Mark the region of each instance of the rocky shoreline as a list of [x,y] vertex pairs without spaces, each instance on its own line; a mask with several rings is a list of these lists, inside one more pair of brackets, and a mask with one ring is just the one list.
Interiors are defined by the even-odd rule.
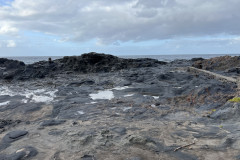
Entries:
[[240,58],[227,56],[214,58],[206,60],[200,58],[189,60],[178,60],[168,63],[150,59],[123,59],[110,55],[90,53],[81,56],[67,57],[53,61],[49,60],[27,65],[22,62],[0,58],[0,160],[44,159],[61,160],[67,159],[100,160],[141,160],[178,159],[191,160],[202,159],[206,160],[217,159],[240,159],[240,127],[239,123],[240,103],[228,101],[237,95],[237,84],[224,82],[210,78],[205,75],[188,72],[188,67],[192,66],[221,74],[226,76],[237,77],[239,73]]

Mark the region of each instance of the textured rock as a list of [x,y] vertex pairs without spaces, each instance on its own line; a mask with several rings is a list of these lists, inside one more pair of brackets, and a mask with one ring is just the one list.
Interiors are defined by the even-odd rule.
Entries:
[[20,131],[14,131],[10,132],[4,136],[3,140],[1,141],[4,143],[11,143],[22,138],[27,134],[29,133],[27,131],[23,131],[19,130]]
[[[201,69],[212,70],[221,71],[230,69],[235,68],[240,66],[240,57],[238,56],[233,57],[229,56],[220,56],[222,57],[217,57],[209,59],[201,60],[196,61],[193,65],[195,67]],[[236,70],[237,72],[237,69]]]
[[28,132],[27,131],[17,130],[18,131],[14,131],[10,132],[3,137],[1,142],[0,143],[0,151],[5,149],[9,147],[10,146],[12,142],[22,139],[24,136],[28,134]]
[[9,155],[1,155],[0,153],[0,160],[26,160],[30,159],[34,157],[38,154],[38,152],[34,147],[28,146],[29,147],[24,147],[17,150],[16,152]]
[[[159,64],[153,60],[128,60],[117,58],[113,56],[92,53],[77,57],[68,57],[50,62],[39,62],[31,65],[27,65],[21,74],[14,77],[12,83],[1,79],[0,103],[11,102],[0,107],[0,129],[4,129],[1,134],[2,140],[0,144],[0,159],[54,159],[58,160],[69,159],[96,159],[133,160],[150,159],[154,160],[165,159],[234,159],[240,154],[236,151],[240,147],[239,132],[240,128],[239,121],[239,104],[227,101],[236,95],[236,84],[223,82],[215,79],[211,79],[205,75],[200,74],[196,75],[187,71],[187,67],[202,59],[186,60],[177,60],[164,65]],[[104,90],[112,93],[114,97],[110,100],[106,99],[92,99],[91,94],[96,93],[108,94]],[[26,136],[25,132],[9,132],[10,129],[21,130],[22,128],[32,132]],[[174,152],[176,148],[192,143],[196,138],[196,143],[188,147],[184,147]],[[34,99],[43,99],[42,103],[32,101],[31,92],[34,92]],[[20,119],[23,123],[16,125],[9,120]],[[44,102],[46,96],[54,97],[48,103]],[[35,152],[24,146],[27,144],[35,147]],[[18,77],[27,81],[17,81]],[[25,96],[24,90],[28,91]],[[5,95],[10,93],[14,96]]]
[[155,67],[159,65],[164,65],[168,63],[156,60],[147,58],[137,59],[127,59],[119,58],[115,56],[105,54],[91,53],[86,54],[82,54],[81,56],[77,56],[65,57],[61,59],[55,60],[50,63],[47,61],[43,61],[28,65],[26,65],[22,62],[5,59],[0,59],[0,67],[2,67],[0,74],[0,78],[11,80],[15,79],[22,80],[26,80],[34,78],[44,78],[50,76],[50,77],[62,72],[69,73],[73,72],[84,73],[94,73],[118,71],[118,70],[125,69],[144,67]]
[[49,126],[59,125],[64,123],[67,121],[63,120],[44,120],[41,124],[42,127]]

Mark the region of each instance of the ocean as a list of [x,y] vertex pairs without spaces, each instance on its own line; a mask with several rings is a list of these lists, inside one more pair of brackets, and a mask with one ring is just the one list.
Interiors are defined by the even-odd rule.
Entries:
[[[123,58],[134,58],[132,59],[141,58],[149,58],[156,59],[160,61],[163,61],[170,62],[177,59],[189,59],[203,57],[201,58],[207,59],[215,57],[222,56],[226,55],[227,54],[195,54],[191,55],[187,54],[189,55],[122,55],[116,56]],[[17,57],[3,57],[5,58],[22,61],[26,64],[30,64],[41,61],[47,61],[49,57],[51,57],[52,60],[58,59],[63,57],[64,56],[29,56],[27,57],[21,56]],[[240,56],[240,54],[229,54],[227,55],[233,56]]]

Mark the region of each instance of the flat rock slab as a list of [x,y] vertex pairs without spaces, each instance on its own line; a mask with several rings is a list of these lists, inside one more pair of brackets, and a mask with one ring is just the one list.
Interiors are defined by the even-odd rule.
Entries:
[[4,136],[0,144],[0,151],[1,151],[9,147],[11,143],[18,140],[22,138],[29,133],[27,131],[17,130],[19,131],[14,131],[10,132]]
[[31,158],[36,156],[38,153],[38,151],[33,147],[29,146],[27,147],[26,147],[19,149],[15,152],[9,155],[1,155],[0,153],[0,160],[24,160],[31,159]]
[[125,159],[126,160],[144,160],[142,158],[138,157],[133,157]]
[[40,126],[44,127],[47,126],[51,126],[58,125],[62,124],[66,122],[66,120],[44,120],[41,124]]
[[25,131],[17,130],[19,131],[14,131],[10,132],[4,136],[2,142],[5,143],[11,143],[22,138],[29,133],[27,132],[29,131]]
[[81,160],[97,160],[94,156],[90,155],[84,155],[82,158],[81,156]]

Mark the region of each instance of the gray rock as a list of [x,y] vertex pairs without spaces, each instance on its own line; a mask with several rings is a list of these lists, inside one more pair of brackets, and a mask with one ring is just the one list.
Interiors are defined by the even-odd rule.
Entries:
[[142,158],[138,157],[131,157],[129,158],[124,159],[126,160],[144,160]]
[[22,139],[24,136],[28,134],[28,132],[26,131],[12,131],[5,135],[0,143],[0,151],[5,149],[9,147],[10,146],[12,142]]
[[65,120],[57,120],[51,119],[53,120],[44,120],[41,124],[40,126],[44,127],[49,126],[59,125],[64,123],[67,121]]
[[85,156],[81,157],[82,160],[98,160],[92,155],[83,155]]
[[34,147],[28,146],[26,147],[20,148],[20,149],[13,153],[9,155],[1,155],[0,153],[0,160],[25,160],[32,159],[32,157],[35,157],[38,153],[38,152]]
[[20,139],[24,137],[24,136],[28,134],[28,132],[27,131],[23,131],[19,130],[20,131],[14,131],[10,132],[3,137],[2,142],[6,143],[10,143]]

